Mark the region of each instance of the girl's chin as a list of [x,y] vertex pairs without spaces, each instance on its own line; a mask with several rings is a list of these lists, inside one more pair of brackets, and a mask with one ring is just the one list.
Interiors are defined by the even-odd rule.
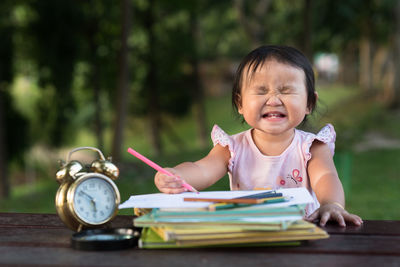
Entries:
[[286,127],[283,125],[279,127],[280,126],[271,127],[273,126],[265,126],[265,125],[263,126],[255,129],[266,134],[275,135],[280,135],[292,129],[293,128]]
[[287,133],[291,133],[295,130],[294,129],[296,126],[290,124],[284,121],[283,121],[279,123],[275,122],[272,123],[266,122],[259,125],[258,126],[260,127],[253,127],[264,133],[274,135],[278,135]]

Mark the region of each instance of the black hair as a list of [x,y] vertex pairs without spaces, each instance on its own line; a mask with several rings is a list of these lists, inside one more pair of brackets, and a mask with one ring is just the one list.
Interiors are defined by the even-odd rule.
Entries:
[[247,72],[253,73],[265,62],[270,59],[274,59],[279,62],[288,64],[292,66],[303,70],[305,75],[305,84],[307,91],[307,106],[311,112],[315,109],[317,99],[315,93],[315,81],[314,74],[311,63],[309,61],[300,51],[292,47],[287,46],[269,45],[264,45],[252,51],[246,56],[243,59],[237,69],[232,92],[232,104],[237,112],[240,104],[240,98],[243,80],[243,73],[247,66]]

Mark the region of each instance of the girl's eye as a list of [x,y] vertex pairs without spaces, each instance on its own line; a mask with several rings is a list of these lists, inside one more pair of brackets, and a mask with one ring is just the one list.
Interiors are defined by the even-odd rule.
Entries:
[[267,94],[268,92],[268,90],[264,87],[257,87],[259,88],[255,88],[254,91],[255,94],[260,95]]
[[289,87],[285,87],[281,89],[280,92],[282,94],[292,94],[293,93],[293,89]]

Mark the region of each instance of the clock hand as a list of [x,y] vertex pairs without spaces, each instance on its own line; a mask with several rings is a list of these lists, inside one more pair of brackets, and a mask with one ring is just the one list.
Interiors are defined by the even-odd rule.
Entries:
[[87,193],[83,191],[79,191],[79,194],[86,196],[90,201],[93,206],[95,212],[97,212],[96,206],[96,202],[94,198]]
[[89,198],[90,201],[93,201],[93,197],[88,194],[87,193],[83,191],[79,191],[79,194],[84,195],[88,198]]
[[97,212],[96,204],[96,200],[93,198],[92,197],[91,203],[93,204],[94,212]]

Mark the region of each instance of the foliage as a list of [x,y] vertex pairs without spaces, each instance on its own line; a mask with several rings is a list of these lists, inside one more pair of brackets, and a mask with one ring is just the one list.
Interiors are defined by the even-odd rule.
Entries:
[[393,24],[393,9],[395,1],[391,0],[378,1],[374,0],[369,0],[365,1],[361,0],[337,1],[321,0],[323,1],[314,1],[314,10],[319,13],[313,17],[314,32],[319,33],[314,35],[314,49],[322,51],[334,51],[339,53],[347,46],[352,43],[357,43],[363,36],[367,36],[376,42],[384,43],[388,41],[388,36],[390,36],[392,27],[388,26]]
[[36,14],[35,18],[30,25],[29,31],[32,36],[31,40],[35,43],[32,55],[37,64],[39,79],[39,83],[43,89],[42,96],[38,103],[39,107],[39,113],[38,120],[41,126],[36,129],[39,134],[35,137],[39,139],[44,136],[45,140],[49,140],[51,145],[61,145],[72,132],[69,124],[76,110],[76,105],[71,93],[71,84],[75,62],[78,56],[79,44],[76,40],[80,40],[78,30],[82,22],[82,16],[79,9],[76,10],[74,2],[65,2],[59,3],[52,1],[31,1],[30,7]]
[[[8,42],[16,52],[6,53],[7,49],[0,49],[3,53],[2,61],[14,54],[16,65],[16,75],[28,76],[33,83],[37,82],[40,93],[29,118],[31,140],[59,146],[74,142],[77,127],[86,127],[92,130],[111,127],[115,108],[115,93],[118,64],[117,52],[121,45],[119,39],[121,23],[119,5],[103,1],[56,2],[49,0],[20,1],[4,1],[4,4],[14,17],[12,26],[9,30],[15,43]],[[132,29],[129,37],[131,89],[129,97],[130,115],[143,116],[149,112],[149,94],[157,91],[159,112],[176,116],[187,114],[192,104],[193,73],[192,58],[196,56],[200,62],[209,61],[226,57],[235,60],[251,50],[252,40],[239,16],[241,11],[251,25],[258,28],[259,42],[289,44],[302,48],[304,41],[304,1],[235,1],[231,0],[215,1],[177,1],[155,0],[151,1],[131,1],[132,11]],[[312,40],[314,51],[324,50],[340,52],[342,47],[349,42],[356,42],[367,28],[372,38],[383,41],[389,39],[393,22],[391,12],[393,1],[358,1],[324,1],[312,1],[311,11],[313,29]],[[194,19],[198,26],[198,42],[194,38],[191,25]],[[149,72],[153,72],[154,88],[146,82]],[[147,25],[150,13],[155,21],[149,30]],[[11,66],[2,69],[11,72]],[[237,9],[240,2],[242,10]],[[6,47],[7,42],[1,44]]]
[[15,29],[12,16],[12,1],[2,1],[0,5],[0,35],[2,38],[0,45],[0,121],[3,120],[8,127],[0,126],[6,141],[0,140],[0,145],[5,147],[4,151],[8,156],[9,160],[15,159],[22,160],[22,155],[21,154],[29,142],[27,131],[27,121],[18,109],[16,108],[14,99],[12,98],[11,89],[11,83],[13,79],[14,71],[13,73],[14,59],[13,33]]
[[14,104],[11,97],[8,92],[8,91],[0,89],[0,92],[3,106],[1,107],[6,111],[4,112],[5,122],[8,125],[12,125],[12,127],[7,127],[4,134],[7,141],[9,141],[5,145],[7,155],[9,160],[16,160],[21,163],[23,160],[23,152],[29,144],[28,134],[27,120],[19,111],[15,109]]
[[[137,114],[147,114],[150,108],[145,99],[149,98],[148,94],[154,92],[158,95],[161,112],[165,112],[170,114],[181,115],[186,113],[191,103],[190,96],[190,80],[191,68],[189,60],[193,44],[190,34],[189,21],[189,14],[187,8],[183,3],[176,5],[177,3],[169,1],[159,1],[152,4],[148,5],[145,10],[136,10],[136,12],[150,12],[155,19],[150,23],[145,19],[134,26],[146,36],[144,44],[140,44],[143,50],[136,50],[135,57],[145,59],[138,62],[133,60],[133,69],[143,69],[137,73],[142,76],[133,76],[140,79],[152,72],[153,78],[157,80],[157,83],[151,84],[144,83],[140,86],[141,81],[134,80],[133,83],[139,86],[133,90],[131,98],[132,99],[131,110]],[[156,87],[151,90],[147,87],[152,85]],[[153,46],[152,50],[148,49]]]

